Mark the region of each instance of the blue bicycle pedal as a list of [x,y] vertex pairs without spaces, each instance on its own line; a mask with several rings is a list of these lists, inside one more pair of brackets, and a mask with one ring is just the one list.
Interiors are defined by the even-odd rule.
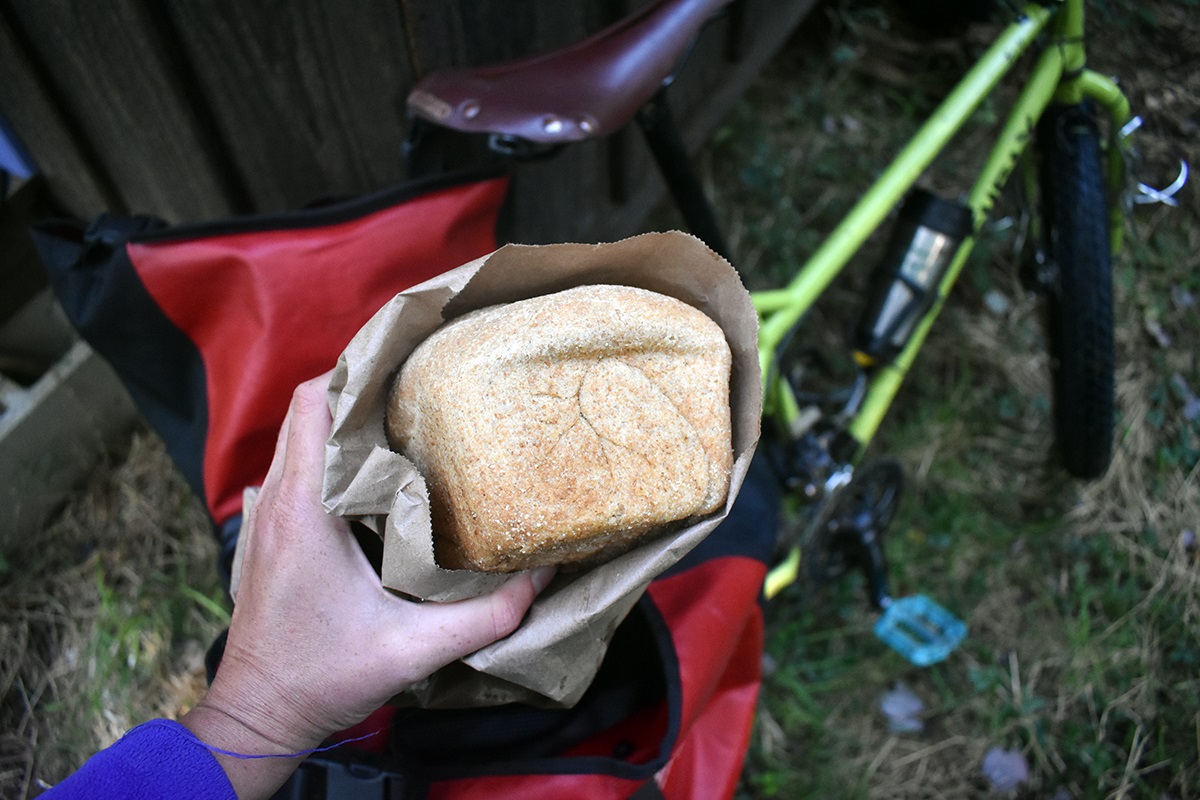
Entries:
[[961,643],[967,632],[966,625],[941,605],[922,595],[914,595],[893,600],[874,626],[875,635],[917,667],[925,667],[942,661]]

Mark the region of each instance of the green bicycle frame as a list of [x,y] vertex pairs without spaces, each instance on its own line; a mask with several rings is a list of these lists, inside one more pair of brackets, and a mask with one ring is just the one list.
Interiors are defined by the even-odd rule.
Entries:
[[[759,353],[768,403],[782,403],[773,410],[789,415],[787,402],[772,390],[775,355],[785,337],[935,159],[983,101],[1046,28],[1051,25],[1053,37],[1037,61],[965,203],[972,209],[977,230],[994,204],[995,198],[1031,139],[1033,127],[1051,101],[1071,104],[1087,97],[1101,103],[1118,127],[1129,118],[1129,103],[1112,80],[1083,68],[1083,0],[1065,0],[1058,11],[1032,2],[1018,20],[1009,25],[811,257],[785,288],[754,293],[753,300],[761,321]],[[938,299],[925,314],[908,344],[892,364],[873,371],[862,408],[848,430],[863,447],[869,443],[972,248],[973,236],[963,242],[939,288]]]
[[[1129,103],[1113,80],[1085,68],[1083,0],[1065,0],[1055,4],[1028,3],[1020,17],[1005,29],[811,257],[786,287],[752,294],[760,319],[759,355],[767,409],[788,424],[799,414],[789,387],[776,375],[775,358],[787,335],[987,97],[1045,31],[1048,37],[966,200],[978,231],[994,204],[997,195],[1032,138],[1036,124],[1050,103],[1077,103],[1090,98],[1105,109],[1116,131],[1130,118]],[[974,245],[974,235],[963,241],[940,284],[935,302],[920,320],[906,346],[891,363],[871,369],[862,405],[846,427],[862,454],[874,436]],[[1116,198],[1123,178],[1123,162],[1115,137],[1110,142],[1109,182]],[[767,596],[793,579],[800,559],[797,552],[779,568],[785,574],[769,576]],[[1119,204],[1114,202],[1110,225],[1116,245],[1122,225]]]

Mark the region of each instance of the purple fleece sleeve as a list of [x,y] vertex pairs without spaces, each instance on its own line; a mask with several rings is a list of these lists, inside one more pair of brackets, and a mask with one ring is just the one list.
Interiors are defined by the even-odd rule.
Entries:
[[39,797],[49,800],[84,798],[91,800],[151,800],[186,797],[197,800],[237,800],[233,788],[213,754],[179,723],[162,719],[147,722],[133,729],[110,747],[94,755],[76,772]]

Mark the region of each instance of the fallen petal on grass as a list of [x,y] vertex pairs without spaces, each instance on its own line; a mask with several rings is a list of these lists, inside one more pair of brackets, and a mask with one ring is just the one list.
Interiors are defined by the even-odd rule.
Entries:
[[986,753],[983,759],[981,770],[993,789],[997,791],[1006,792],[1012,791],[1029,780],[1030,774],[1028,765],[1022,753],[1016,750],[1006,750],[996,747],[992,747]]
[[903,683],[897,683],[893,689],[885,693],[881,698],[880,707],[888,721],[890,731],[898,733],[917,732],[923,731],[924,726],[922,715],[925,709],[924,702]]

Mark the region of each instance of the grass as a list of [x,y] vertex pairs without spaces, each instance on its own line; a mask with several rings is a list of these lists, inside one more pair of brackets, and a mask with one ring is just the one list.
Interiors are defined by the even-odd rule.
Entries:
[[[1021,289],[1009,232],[988,230],[870,454],[896,456],[906,467],[907,492],[886,540],[896,593],[929,593],[968,621],[970,638],[947,662],[915,670],[875,641],[861,586],[852,579],[814,592],[789,591],[769,606],[766,672],[753,744],[738,797],[932,798],[936,797],[1197,798],[1200,793],[1200,559],[1194,538],[1200,514],[1200,413],[1194,398],[1200,391],[1200,192],[1189,186],[1179,208],[1134,208],[1125,253],[1115,265],[1118,329],[1118,441],[1115,461],[1103,480],[1085,485],[1064,478],[1054,461],[1046,353],[1038,300]],[[0,697],[0,797],[35,795],[37,780],[55,781],[139,720],[185,711],[203,689],[203,650],[227,620],[208,524],[156,438],[142,433],[127,458],[105,470],[37,542],[0,560]],[[920,39],[884,4],[827,2],[713,138],[703,157],[741,267],[754,287],[777,285],[817,244],[960,70],[979,37]],[[1148,125],[1140,137],[1144,180],[1164,186],[1197,136],[1198,110],[1196,2],[1098,0],[1095,66],[1122,75]],[[806,324],[806,342],[839,346],[860,305],[863,284],[879,242],[873,241]],[[991,747],[1018,751],[1030,767],[1030,780],[1009,795],[990,788],[980,764]],[[880,696],[902,684],[924,702],[921,732],[893,733],[880,710]],[[945,161],[926,180],[947,193],[972,167],[967,158]],[[1004,107],[998,100],[959,139],[969,157]]]
[[157,716],[178,716],[196,700],[205,685],[203,651],[229,619],[215,569],[215,544],[203,511],[170,462],[161,442],[151,434],[139,433],[125,456],[101,471],[38,540],[7,554],[7,567],[0,575],[4,613],[0,618],[0,639],[5,643],[0,668],[0,796],[17,798],[36,795],[39,782],[55,782],[77,768],[87,755],[112,743],[137,722]]

